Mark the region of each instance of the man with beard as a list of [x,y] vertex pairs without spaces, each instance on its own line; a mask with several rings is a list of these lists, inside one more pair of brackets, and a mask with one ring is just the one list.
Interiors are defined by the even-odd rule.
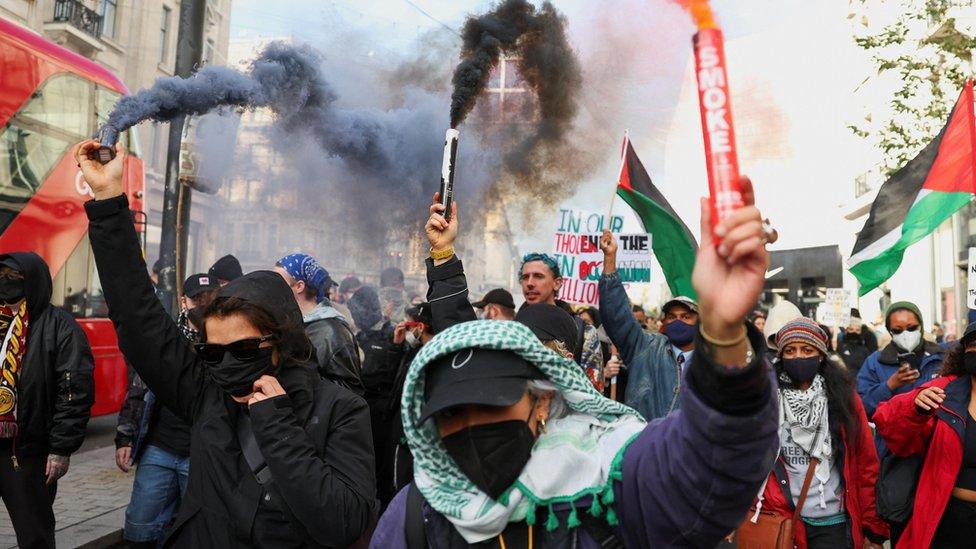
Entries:
[[662,308],[662,333],[647,333],[633,316],[628,297],[616,268],[617,242],[610,231],[604,231],[600,244],[604,257],[604,268],[599,284],[600,309],[603,314],[603,328],[620,352],[620,357],[628,368],[628,382],[624,403],[634,408],[648,421],[667,415],[678,406],[682,375],[685,366],[690,363],[699,316],[697,304],[691,298],[680,296],[668,301]]
[[359,350],[351,328],[343,315],[333,307],[326,293],[335,285],[327,270],[314,258],[306,254],[296,253],[283,257],[275,264],[274,271],[281,275],[293,292],[302,314],[306,333],[315,348],[319,372],[322,377],[349,389],[359,395],[363,395],[363,386],[360,377],[360,365]]
[[67,311],[51,305],[52,279],[47,264],[35,252],[0,254],[0,372],[0,494],[8,511],[20,547],[55,547],[53,503],[58,481],[68,470],[70,457],[82,444],[94,399],[93,356],[84,332]]
[[[172,520],[184,494],[189,474],[190,426],[168,408],[157,403],[156,397],[133,370],[130,385],[118,417],[116,439],[116,464],[121,471],[128,472],[133,464],[138,464],[129,504],[126,509],[123,536],[132,548],[152,548],[158,545]],[[202,312],[213,300],[219,287],[216,279],[204,273],[189,276],[184,283],[177,325],[184,338],[191,343],[197,343],[202,322]]]
[[[572,309],[566,302],[557,299],[563,280],[556,260],[547,254],[539,253],[529,253],[523,257],[519,278],[526,304],[546,304],[559,306],[572,315]],[[577,317],[574,317],[578,333],[577,340],[566,345],[575,360],[583,369],[587,376],[598,390],[602,390],[602,377],[603,357],[599,345],[599,338],[595,328],[587,324]]]

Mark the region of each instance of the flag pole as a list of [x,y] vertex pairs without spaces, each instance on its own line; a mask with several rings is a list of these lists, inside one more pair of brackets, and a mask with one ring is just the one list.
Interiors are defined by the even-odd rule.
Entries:
[[[622,146],[621,159],[621,166],[619,171],[618,169],[618,185],[619,183],[619,177],[625,167],[626,157],[626,153],[629,142],[629,130],[625,130],[624,138]],[[617,186],[614,185],[607,221],[610,227],[612,227],[613,214],[617,192]]]

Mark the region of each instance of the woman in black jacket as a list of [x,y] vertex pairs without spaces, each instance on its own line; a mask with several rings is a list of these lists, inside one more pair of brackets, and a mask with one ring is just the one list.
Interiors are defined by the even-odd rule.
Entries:
[[104,166],[88,159],[86,153],[98,144],[90,140],[79,147],[78,162],[96,198],[85,205],[90,222],[89,235],[109,311],[117,331],[121,349],[159,400],[191,424],[191,470],[185,497],[165,545],[183,547],[347,547],[366,533],[375,513],[375,485],[368,410],[362,398],[320,378],[310,360],[313,354],[301,324],[302,317],[287,285],[279,275],[268,270],[251,273],[224,286],[205,314],[204,343],[195,354],[154,295],[122,186],[123,152]]

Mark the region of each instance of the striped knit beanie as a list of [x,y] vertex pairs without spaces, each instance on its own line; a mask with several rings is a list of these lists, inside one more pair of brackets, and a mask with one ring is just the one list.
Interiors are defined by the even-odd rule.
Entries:
[[805,343],[818,349],[822,354],[827,355],[827,336],[817,323],[807,317],[802,317],[791,321],[784,325],[777,334],[776,339],[777,348],[782,351],[787,344],[800,342]]

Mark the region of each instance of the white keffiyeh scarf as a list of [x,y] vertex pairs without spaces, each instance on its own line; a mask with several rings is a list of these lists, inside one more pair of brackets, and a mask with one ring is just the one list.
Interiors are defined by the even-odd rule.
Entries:
[[815,471],[815,476],[819,481],[820,505],[826,508],[825,485],[829,479],[832,460],[832,444],[828,421],[828,402],[823,378],[819,373],[806,391],[780,387],[780,398],[782,426],[789,429],[793,441],[813,458],[817,458],[819,462]]

